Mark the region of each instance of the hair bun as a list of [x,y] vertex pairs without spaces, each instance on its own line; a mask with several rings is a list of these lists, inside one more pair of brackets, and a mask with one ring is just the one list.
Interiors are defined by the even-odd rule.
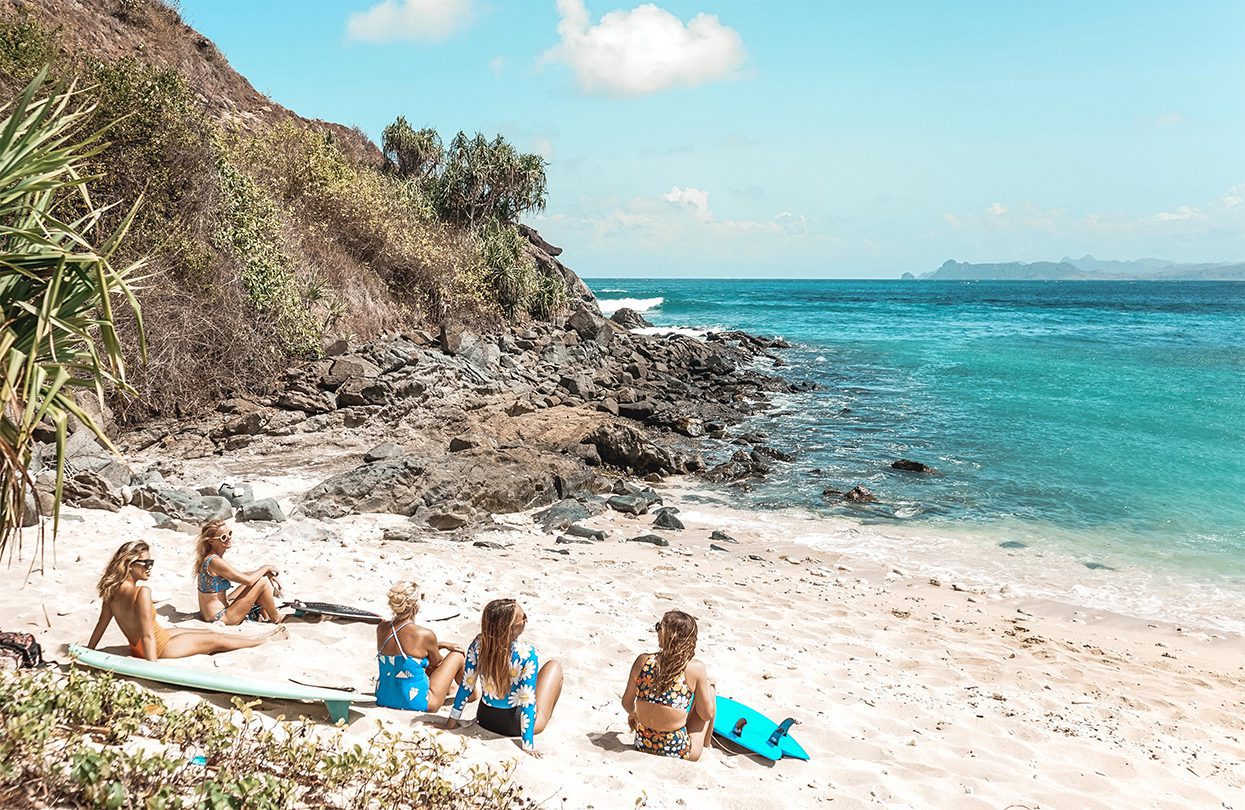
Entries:
[[394,617],[413,615],[417,612],[422,595],[416,582],[402,582],[394,585],[388,592],[388,603]]

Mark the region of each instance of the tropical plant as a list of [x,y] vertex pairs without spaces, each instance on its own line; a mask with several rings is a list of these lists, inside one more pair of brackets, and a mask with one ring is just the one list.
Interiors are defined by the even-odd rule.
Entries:
[[384,154],[397,174],[403,178],[421,181],[435,175],[440,167],[443,154],[442,140],[434,128],[426,128],[415,131],[403,116],[399,117],[382,131],[382,145]]
[[101,402],[108,387],[128,392],[122,346],[116,334],[112,297],[120,297],[134,313],[140,349],[145,344],[140,311],[132,286],[141,261],[117,269],[111,262],[139,208],[137,201],[110,231],[100,227],[101,219],[112,206],[94,204],[81,166],[104,148],[106,127],[83,133],[94,107],[83,102],[75,86],[53,88],[41,97],[48,71],[44,68],[10,106],[0,109],[0,175],[0,358],[0,523],[0,554],[7,548],[31,508],[38,510],[34,476],[30,470],[36,431],[49,426],[55,435],[55,483],[53,489],[53,537],[57,529],[64,476],[65,446],[71,416],[114,451],[103,429],[80,404],[75,394],[88,393]]
[[460,131],[444,152],[444,166],[439,179],[435,197],[442,214],[448,221],[471,228],[479,227],[493,219],[513,225],[522,213],[529,210],[543,210],[546,200],[547,183],[544,160],[539,155],[520,153],[500,135],[490,142],[479,133],[470,139]]

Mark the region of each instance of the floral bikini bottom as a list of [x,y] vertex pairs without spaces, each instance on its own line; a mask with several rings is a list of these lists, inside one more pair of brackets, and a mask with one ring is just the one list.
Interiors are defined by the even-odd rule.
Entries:
[[691,751],[691,739],[686,727],[671,731],[659,731],[651,729],[637,723],[635,729],[634,746],[636,750],[663,756],[685,759],[689,759]]

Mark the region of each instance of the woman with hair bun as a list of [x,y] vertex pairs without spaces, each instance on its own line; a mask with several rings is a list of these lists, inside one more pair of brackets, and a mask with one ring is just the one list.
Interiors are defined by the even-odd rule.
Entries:
[[655,626],[660,651],[639,655],[633,664],[622,700],[630,726],[635,732],[634,746],[637,750],[694,761],[699,759],[713,732],[716,696],[704,665],[695,658],[698,629],[695,618],[681,611],[668,611]]
[[[443,706],[452,682],[462,682],[464,657],[460,647],[438,641],[433,631],[413,623],[422,595],[416,582],[404,582],[394,585],[387,594],[393,619],[380,624],[377,629],[377,648],[378,676],[376,695],[377,704],[384,707],[417,711],[436,712]],[[442,657],[441,650],[449,653]]]
[[476,718],[482,728],[503,736],[521,738],[523,751],[539,758],[533,737],[544,730],[559,698],[563,682],[563,672],[559,662],[550,659],[541,667],[535,648],[530,644],[517,641],[527,624],[526,613],[513,598],[490,601],[483,610],[481,632],[471,643],[466,654],[464,678],[457,692],[446,728],[456,729],[469,694],[481,679],[481,699]]
[[149,545],[142,541],[130,541],[119,547],[112,557],[98,583],[98,591],[102,601],[99,619],[87,646],[95,650],[111,620],[115,620],[128,642],[131,653],[136,657],[153,661],[163,658],[179,658],[197,654],[209,654],[257,646],[276,633],[261,637],[250,637],[226,634],[204,629],[165,629],[156,622],[154,605],[145,583],[155,563]]

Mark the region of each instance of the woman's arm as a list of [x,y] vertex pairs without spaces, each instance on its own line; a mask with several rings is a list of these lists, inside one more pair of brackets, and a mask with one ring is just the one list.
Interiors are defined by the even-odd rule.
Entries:
[[457,727],[463,711],[472,691],[475,687],[477,679],[478,641],[478,636],[468,647],[465,658],[464,675],[462,682],[458,687],[450,714],[446,722],[446,729],[453,729]]
[[634,717],[637,694],[637,681],[647,656],[646,654],[641,654],[635,659],[628,675],[628,679],[622,699],[622,705],[627,714],[630,723]]
[[140,586],[137,602],[137,606],[139,613],[139,624],[142,641],[142,648],[148,660],[153,661],[159,660],[155,637],[154,605],[148,588]]
[[693,710],[698,716],[707,721],[714,717],[716,702],[716,691],[709,678],[704,664],[694,658],[688,665],[685,671],[689,675],[694,676],[694,701]]
[[430,672],[440,665],[443,659],[438,646],[437,640],[435,632],[430,629],[421,627],[416,630],[417,635],[417,639],[426,651],[426,655],[428,663],[427,669]]
[[522,744],[523,749],[530,754],[535,752],[534,740],[537,710],[536,690],[539,667],[539,660],[534,647],[529,644],[519,660],[520,678],[514,693],[515,700],[521,712],[520,725]]
[[107,600],[101,603],[100,615],[87,646],[91,649],[95,649],[102,638],[102,636],[112,619],[113,615],[111,607]]
[[244,572],[238,569],[218,555],[209,560],[207,566],[209,572],[245,586],[250,586],[265,576],[275,576],[279,573],[276,568],[266,565],[249,572]]

